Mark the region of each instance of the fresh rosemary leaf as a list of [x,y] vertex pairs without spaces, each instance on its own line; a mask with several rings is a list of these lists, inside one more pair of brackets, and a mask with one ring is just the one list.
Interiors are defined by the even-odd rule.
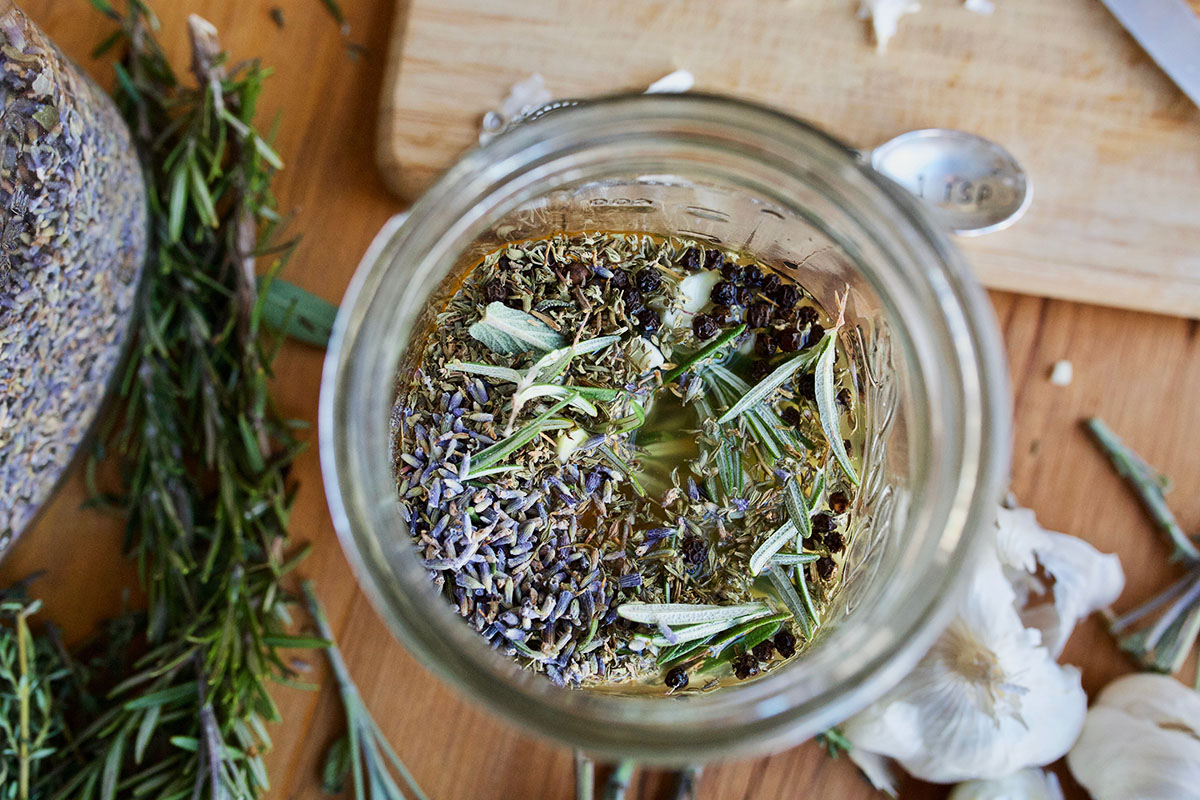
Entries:
[[[702,673],[712,670],[730,661],[739,653],[748,651],[758,644],[774,636],[783,626],[782,622],[776,617],[769,617],[760,620],[756,620],[749,624],[748,628],[740,632],[703,661],[696,672]],[[778,615],[785,619],[790,615]]]
[[567,420],[553,419],[553,415],[565,408],[572,398],[568,397],[560,400],[544,412],[536,417],[510,436],[473,455],[471,469],[467,475],[468,479],[478,477],[481,471],[518,450],[545,431],[570,427],[571,423]]
[[767,566],[773,557],[797,532],[797,528],[794,522],[789,520],[776,529],[753,553],[749,562],[749,568],[752,575],[759,575]]
[[653,645],[662,646],[700,639],[704,639],[728,629],[732,626],[766,615],[771,612],[764,607],[762,611],[733,618],[688,626],[674,630],[675,641],[671,641],[665,636],[661,634],[650,639]]
[[811,563],[819,560],[820,555],[816,553],[777,553],[771,557],[771,563],[783,566],[790,566]]
[[327,345],[338,310],[336,306],[287,281],[277,277],[268,276],[259,279],[258,286],[262,296],[262,318],[267,326],[290,337],[314,346],[323,347]]
[[560,376],[568,367],[573,359],[579,356],[593,353],[610,346],[620,340],[620,335],[607,335],[582,341],[572,345],[554,350],[541,357],[529,370],[531,377],[529,382],[542,382],[551,381]]
[[811,523],[809,515],[809,505],[803,494],[798,478],[793,475],[784,483],[783,490],[784,505],[799,537],[806,540],[811,534]]
[[806,578],[803,564],[797,564],[795,568],[795,584],[798,588],[798,593],[814,627],[819,626],[821,621],[819,614],[810,592]]
[[815,372],[815,390],[817,407],[821,425],[834,456],[851,483],[857,486],[860,480],[851,463],[844,445],[836,399],[834,370],[837,354],[835,343],[837,336],[836,328],[826,335],[816,349],[820,351]]
[[482,319],[468,328],[468,334],[493,351],[503,355],[514,355],[531,351],[545,353],[563,347],[563,337],[539,319],[525,312],[505,306],[502,302],[492,302],[486,308]]
[[351,758],[350,741],[348,736],[338,737],[328,751],[322,769],[322,792],[333,795],[340,795],[343,791],[351,770]]
[[811,638],[815,630],[813,622],[803,601],[797,593],[795,588],[783,569],[773,568],[766,572],[776,592],[779,599],[790,612],[806,638]]
[[744,494],[746,478],[742,463],[741,452],[737,444],[728,436],[722,438],[716,454],[716,458],[720,480],[726,494],[728,498],[740,498]]
[[692,368],[719,353],[746,330],[746,325],[743,323],[717,337],[708,344],[683,360],[663,377],[663,384],[670,383]]
[[727,411],[719,418],[718,422],[724,424],[736,418],[763,401],[773,392],[785,383],[798,372],[811,368],[823,352],[828,349],[833,337],[827,335],[812,349],[795,354],[783,362],[770,373],[750,389]]
[[521,372],[511,368],[493,365],[455,361],[446,363],[445,368],[450,371],[456,371],[475,374],[506,382],[517,383],[521,382],[523,376]]
[[670,625],[692,625],[734,619],[768,610],[766,605],[760,602],[727,606],[699,604],[655,604],[634,602],[621,604],[617,610],[618,615],[627,620],[643,624],[654,625],[660,622]]
[[578,390],[573,387],[554,384],[533,384],[518,391],[514,396],[513,404],[521,405],[535,399],[543,397],[549,397],[567,400],[570,406],[589,416],[596,416],[599,412],[598,408]]

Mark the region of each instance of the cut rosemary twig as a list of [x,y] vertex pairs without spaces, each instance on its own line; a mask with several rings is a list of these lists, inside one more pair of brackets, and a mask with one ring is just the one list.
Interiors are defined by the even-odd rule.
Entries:
[[[1137,494],[1154,522],[1165,534],[1173,547],[1172,560],[1185,562],[1189,571],[1182,578],[1139,607],[1120,616],[1109,614],[1109,628],[1121,648],[1132,655],[1146,669],[1170,674],[1180,670],[1200,637],[1200,552],[1178,523],[1166,502],[1164,491],[1165,479],[1129,448],[1097,417],[1086,421],[1085,426],[1108,457],[1116,470]],[[1200,690],[1200,668],[1194,683]]]

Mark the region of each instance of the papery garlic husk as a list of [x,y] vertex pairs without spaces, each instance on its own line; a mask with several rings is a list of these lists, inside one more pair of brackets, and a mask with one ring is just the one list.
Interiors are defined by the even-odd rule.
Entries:
[[1001,778],[1027,767],[1043,765],[1063,756],[1077,737],[1088,703],[1076,668],[1059,666],[1041,643],[1039,631],[1024,628],[1015,606],[1015,594],[992,547],[978,563],[962,611],[917,667],[884,697],[843,724],[839,730],[852,742],[851,758],[862,750],[896,759],[910,774],[927,781],[949,783],[975,778]]
[[1063,800],[1064,797],[1057,776],[1040,769],[1026,769],[1003,778],[984,780],[973,780],[958,784],[949,796],[947,800]]
[[899,19],[904,15],[918,12],[922,6],[914,0],[861,0],[858,16],[871,21],[878,52],[885,52],[888,41],[897,33]]
[[[1031,509],[1002,507],[998,510],[996,520],[996,543],[998,555],[1017,596],[1017,603],[1024,626],[1041,630],[1043,644],[1055,658],[1060,655],[1075,625],[1094,611],[1108,606],[1118,598],[1124,586],[1124,575],[1117,556],[1100,552],[1080,538],[1047,530],[1041,527]],[[1053,578],[1053,602],[1031,602],[1052,588],[1042,584],[1037,575],[1039,565],[1046,574]]]
[[1126,676],[1115,681],[1102,691],[1089,711],[1081,735],[1067,758],[1071,772],[1096,800],[1200,800],[1200,694],[1169,676],[1145,673]]

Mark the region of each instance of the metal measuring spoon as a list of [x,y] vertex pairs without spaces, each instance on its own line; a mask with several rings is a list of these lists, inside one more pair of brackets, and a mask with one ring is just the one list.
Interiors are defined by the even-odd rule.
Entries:
[[997,144],[977,135],[951,129],[923,129],[902,134],[860,155],[875,169],[895,181],[923,201],[946,228],[961,236],[975,236],[1006,229],[1024,214],[1032,198],[1032,183],[1014,157]]

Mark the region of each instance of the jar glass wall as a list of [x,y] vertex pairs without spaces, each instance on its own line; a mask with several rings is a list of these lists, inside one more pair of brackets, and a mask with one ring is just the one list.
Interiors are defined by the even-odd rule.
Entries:
[[[858,162],[853,152],[809,126],[763,108],[716,97],[655,95],[613,98],[562,110],[509,132],[463,158],[418,202],[405,223],[389,225],[376,239],[349,288],[331,341],[322,388],[319,437],[333,519],[360,580],[391,629],[437,674],[514,721],[590,752],[670,763],[786,746],[846,718],[909,670],[951,615],[961,579],[1007,477],[1009,400],[1002,347],[985,297],[952,247],[905,192]],[[500,244],[568,232],[604,230],[685,236],[748,254],[797,279],[827,309],[836,308],[835,295],[850,292],[842,344],[849,351],[865,414],[864,482],[842,589],[817,640],[797,657],[758,680],[677,698],[558,688],[488,647],[435,590],[413,547],[401,516],[391,465],[389,420],[398,374],[412,367],[410,346],[430,334],[435,316],[467,270]]]

